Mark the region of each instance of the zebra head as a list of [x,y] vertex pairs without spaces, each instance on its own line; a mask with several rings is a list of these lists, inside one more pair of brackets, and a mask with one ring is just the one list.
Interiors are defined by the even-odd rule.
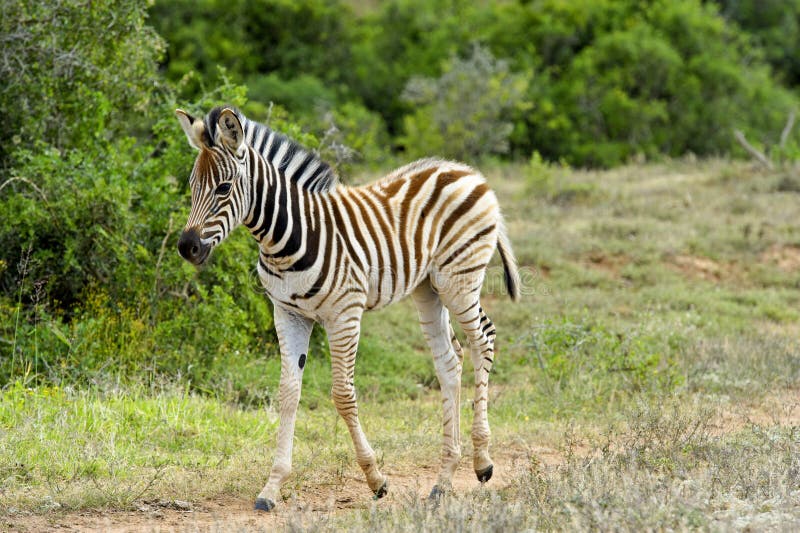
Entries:
[[201,265],[207,260],[213,248],[228,236],[232,230],[241,223],[249,206],[249,190],[246,185],[246,151],[242,123],[236,112],[230,108],[214,108],[204,120],[195,118],[181,109],[175,111],[191,146],[199,151],[189,178],[192,202],[189,217],[178,243],[179,254],[186,260],[196,265]]

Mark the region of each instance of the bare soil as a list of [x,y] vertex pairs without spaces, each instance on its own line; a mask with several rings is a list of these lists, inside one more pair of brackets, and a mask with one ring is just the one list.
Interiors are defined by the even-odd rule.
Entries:
[[621,254],[613,255],[609,255],[599,251],[596,251],[589,254],[582,262],[586,267],[604,272],[613,278],[619,278],[622,269],[631,262],[630,257]]
[[777,392],[758,402],[754,401],[739,405],[719,414],[712,424],[713,433],[720,435],[733,433],[749,426],[772,427],[776,426],[785,427],[800,427],[800,389],[787,389],[783,391]]
[[[43,515],[30,514],[0,517],[0,530],[48,532],[52,531],[111,532],[115,533],[144,532],[271,531],[285,524],[298,511],[324,515],[347,509],[368,508],[374,500],[362,477],[346,475],[342,482],[334,487],[309,485],[300,489],[293,497],[281,503],[270,514],[253,511],[253,499],[222,496],[196,503],[173,501],[138,501],[136,510],[87,510],[76,512],[53,512]],[[418,467],[408,464],[396,467],[386,466],[383,470],[389,481],[390,492],[375,504],[382,506],[402,505],[411,497],[426,498],[436,481],[437,465]],[[560,452],[547,448],[528,448],[518,445],[495,453],[493,457],[495,468],[489,484],[495,488],[506,486],[530,464],[529,456],[532,452],[543,464],[555,464],[561,461]],[[471,457],[463,457],[453,481],[453,489],[457,492],[467,492],[480,487],[471,466]]]
[[[688,278],[699,279],[712,282],[741,280],[742,276],[746,274],[746,269],[740,264],[734,261],[716,261],[709,258],[689,255],[676,255],[667,259],[667,266],[673,270],[680,273]],[[786,273],[792,273],[800,271],[800,246],[790,245],[776,245],[771,246],[759,255],[759,263],[773,266]],[[596,267],[602,268],[604,262],[601,261]],[[606,269],[612,272],[615,269]]]
[[800,270],[800,247],[791,245],[787,246],[781,245],[773,245],[762,253],[760,258],[763,263],[772,264],[776,266],[781,270],[788,273],[795,272]]
[[730,267],[707,258],[687,255],[677,255],[670,261],[670,267],[688,277],[701,279],[714,282],[722,280],[725,277],[729,277],[730,271]]

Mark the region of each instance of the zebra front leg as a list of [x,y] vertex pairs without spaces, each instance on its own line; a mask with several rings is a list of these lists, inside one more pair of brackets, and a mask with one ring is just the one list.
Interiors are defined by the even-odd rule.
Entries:
[[452,487],[452,479],[459,462],[461,454],[460,439],[460,396],[463,353],[450,324],[448,311],[443,305],[438,295],[426,281],[413,291],[413,298],[417,307],[421,326],[427,342],[433,354],[435,368],[442,393],[443,425],[442,462],[436,485],[432,488],[429,498],[436,499]]
[[377,467],[376,455],[369,443],[359,423],[354,380],[354,368],[360,332],[360,320],[364,309],[351,306],[351,311],[338,317],[334,323],[326,325],[331,356],[332,372],[332,396],[336,409],[347,425],[353,442],[357,461],[365,475],[368,486],[379,499],[387,493],[387,481]]
[[259,494],[255,503],[255,510],[269,511],[275,506],[281,485],[289,476],[292,466],[292,451],[296,414],[301,392],[303,370],[306,362],[310,336],[314,321],[293,313],[275,304],[274,309],[274,321],[281,352],[281,369],[279,389],[279,424],[275,456],[268,482]]

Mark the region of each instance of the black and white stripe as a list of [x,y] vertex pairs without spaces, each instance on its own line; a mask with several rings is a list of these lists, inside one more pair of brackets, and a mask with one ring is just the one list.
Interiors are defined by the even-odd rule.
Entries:
[[385,494],[386,483],[359,423],[353,377],[362,313],[412,295],[418,309],[421,326],[432,352],[443,395],[444,448],[437,492],[449,484],[460,455],[459,408],[462,352],[450,325],[450,311],[466,334],[475,371],[475,416],[472,429],[475,473],[482,482],[491,477],[492,463],[488,453],[489,431],[487,414],[488,378],[494,359],[495,327],[480,305],[480,293],[488,263],[498,248],[504,265],[508,290],[515,300],[519,294],[519,276],[495,195],[478,172],[460,163],[428,158],[400,168],[379,181],[359,188],[340,185],[331,167],[290,139],[230,108],[215,108],[201,121],[179,110],[178,117],[191,144],[200,150],[191,175],[192,209],[178,248],[183,256],[198,265],[239,224],[246,226],[259,244],[258,272],[266,291],[275,304],[275,322],[282,351],[281,392],[281,419],[275,463],[269,481],[257,500],[257,509],[274,507],[278,489],[290,470],[293,427],[312,322],[322,322],[328,333],[332,364],[334,404],[351,431],[357,458],[374,493]]

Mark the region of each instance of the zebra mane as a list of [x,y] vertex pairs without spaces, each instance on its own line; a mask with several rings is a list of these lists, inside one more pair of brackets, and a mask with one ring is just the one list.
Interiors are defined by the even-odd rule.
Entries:
[[[308,150],[297,142],[285,135],[273,130],[265,125],[247,118],[236,108],[232,106],[220,106],[211,110],[205,118],[205,131],[207,135],[206,140],[209,146],[213,146],[217,143],[216,134],[218,118],[223,109],[230,108],[235,112],[243,127],[246,142],[256,150],[267,161],[273,164],[275,168],[287,178],[301,185],[304,189],[316,192],[328,192],[335,188],[338,183],[336,175],[331,166],[320,158],[316,153]],[[280,160],[275,160],[279,152],[284,152]],[[259,147],[255,145],[258,140]]]

